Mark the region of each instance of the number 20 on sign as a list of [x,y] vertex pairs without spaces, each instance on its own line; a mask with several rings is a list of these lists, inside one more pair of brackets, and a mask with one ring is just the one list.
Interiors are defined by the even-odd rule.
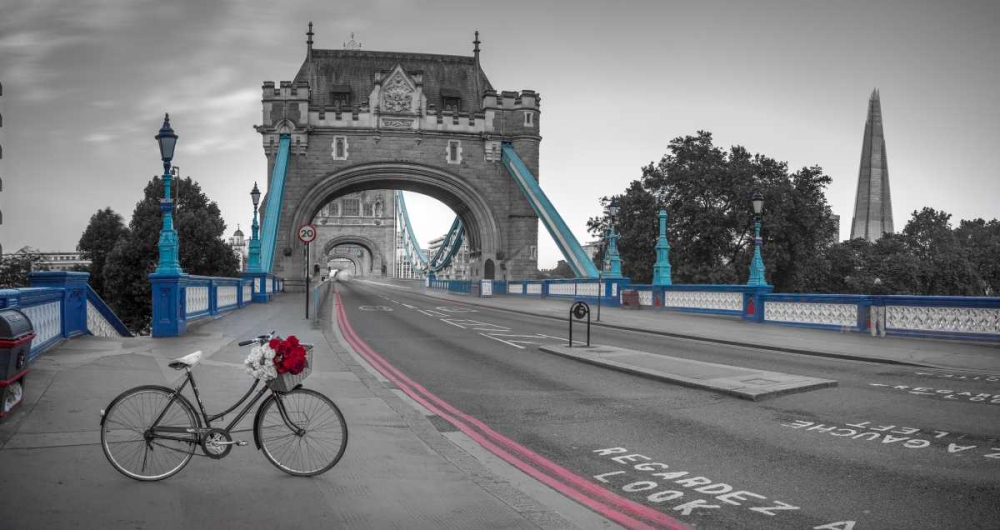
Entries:
[[298,231],[298,237],[303,243],[308,244],[315,240],[317,234],[316,230],[314,226],[310,224],[306,224],[301,226]]

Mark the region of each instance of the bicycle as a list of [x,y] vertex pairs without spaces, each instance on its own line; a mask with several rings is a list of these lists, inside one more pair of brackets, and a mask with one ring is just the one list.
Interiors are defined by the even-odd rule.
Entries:
[[[205,410],[192,371],[203,356],[200,350],[169,362],[169,367],[186,371],[184,381],[177,388],[155,385],[143,385],[123,392],[101,411],[101,446],[112,467],[126,476],[139,481],[163,480],[177,473],[189,463],[199,445],[207,458],[220,459],[228,455],[233,445],[246,446],[248,441],[232,439],[233,430],[267,391],[271,391],[257,409],[253,424],[254,443],[270,463],[286,473],[296,476],[314,476],[326,472],[339,462],[346,449],[348,434],[346,422],[339,408],[326,395],[302,387],[300,380],[291,388],[284,388],[280,377],[267,382],[225,428],[212,427],[212,423],[230,413],[250,398],[260,382],[257,378],[245,395],[235,404],[223,412],[211,416]],[[274,336],[273,332],[240,342],[239,346],[267,344]],[[182,392],[190,383],[198,404],[200,416]],[[304,345],[311,365],[311,346]]]

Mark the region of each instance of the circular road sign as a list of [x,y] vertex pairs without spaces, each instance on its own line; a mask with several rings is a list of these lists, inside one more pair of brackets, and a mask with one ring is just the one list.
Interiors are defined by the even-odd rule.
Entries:
[[589,307],[586,303],[582,302],[577,302],[572,307],[571,311],[573,315],[576,319],[582,319],[588,316],[589,312]]
[[317,235],[317,232],[314,226],[310,224],[306,224],[301,226],[298,230],[298,237],[303,243],[308,244],[315,240]]

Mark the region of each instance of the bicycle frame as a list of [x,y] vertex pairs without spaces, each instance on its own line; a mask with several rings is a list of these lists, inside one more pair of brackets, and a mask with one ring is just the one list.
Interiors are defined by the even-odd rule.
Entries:
[[[157,438],[186,442],[196,441],[200,442],[202,436],[214,428],[211,422],[219,419],[230,413],[249,398],[260,381],[256,379],[246,394],[227,410],[211,416],[205,410],[197,385],[190,368],[185,368],[186,374],[184,383],[176,389],[168,402],[150,428],[150,434]],[[204,427],[197,428],[158,426],[169,408],[178,398],[188,383],[190,383],[198,405]],[[250,401],[223,430],[228,435],[232,430],[262,398],[269,389],[265,384]],[[287,426],[297,435],[301,436],[305,431],[293,423],[289,417],[279,393],[272,390],[272,394],[277,404],[280,415]],[[168,434],[196,434],[196,439],[175,437]]]

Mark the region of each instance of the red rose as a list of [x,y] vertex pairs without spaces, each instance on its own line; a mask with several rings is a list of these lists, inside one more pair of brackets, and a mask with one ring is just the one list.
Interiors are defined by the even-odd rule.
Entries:
[[289,336],[286,340],[287,344],[293,348],[297,347],[300,345],[299,341],[296,336],[292,335],[293,336]]
[[274,338],[270,340],[268,344],[271,349],[277,352],[278,351],[281,344],[281,339],[275,338]]
[[306,359],[303,357],[298,357],[293,360],[293,365],[289,368],[289,372],[295,375],[299,374],[305,369],[306,365]]

